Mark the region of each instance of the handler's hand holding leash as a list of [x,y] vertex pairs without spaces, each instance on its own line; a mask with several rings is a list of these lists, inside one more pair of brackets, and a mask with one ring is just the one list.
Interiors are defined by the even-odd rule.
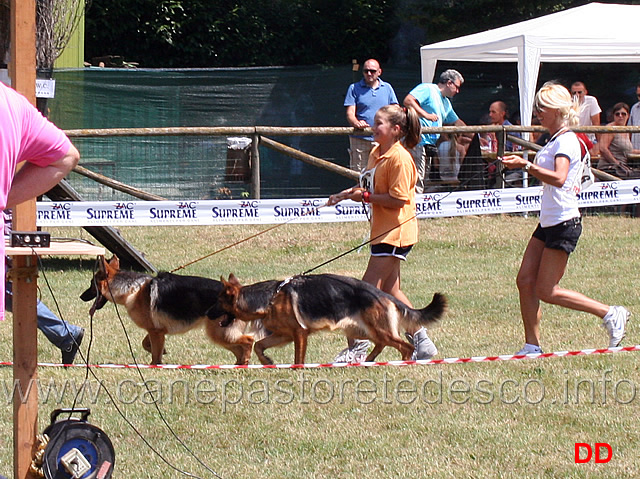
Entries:
[[364,199],[365,189],[361,187],[353,187],[344,190],[341,192],[330,196],[326,204],[328,206],[332,206],[344,200],[349,199],[356,202],[363,202]]
[[506,168],[511,169],[523,168],[527,172],[532,164],[532,163],[524,158],[520,156],[516,155],[509,155],[498,158]]

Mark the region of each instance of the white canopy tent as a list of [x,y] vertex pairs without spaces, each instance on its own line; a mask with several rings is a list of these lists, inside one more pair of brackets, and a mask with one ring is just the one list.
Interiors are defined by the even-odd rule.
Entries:
[[485,62],[518,62],[518,81],[521,118],[523,126],[530,124],[540,62],[595,63],[629,63],[640,62],[640,36],[632,25],[640,25],[640,5],[628,5],[592,3],[515,24],[421,47],[422,82],[433,82],[437,60]]

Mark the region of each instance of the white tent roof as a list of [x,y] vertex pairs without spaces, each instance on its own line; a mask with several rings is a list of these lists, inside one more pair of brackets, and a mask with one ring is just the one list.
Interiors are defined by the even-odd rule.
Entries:
[[524,125],[529,125],[540,62],[627,63],[640,62],[640,35],[632,25],[640,25],[640,5],[626,5],[592,3],[515,24],[421,47],[422,82],[433,81],[437,61],[518,62],[518,79],[521,117]]

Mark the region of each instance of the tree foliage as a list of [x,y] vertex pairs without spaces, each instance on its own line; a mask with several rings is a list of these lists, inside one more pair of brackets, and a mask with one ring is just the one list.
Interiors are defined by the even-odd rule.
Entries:
[[[414,13],[411,17],[412,22],[425,28],[429,43],[441,41],[508,25],[590,3],[590,0],[540,0],[532,1],[514,0],[507,2],[492,0],[413,0]],[[598,0],[602,3],[613,3],[634,4],[638,1]]]
[[[107,55],[119,55],[148,67],[203,67],[277,65],[344,64],[355,58],[361,61],[374,56],[384,62],[388,62],[394,39],[399,44],[414,47],[506,25],[585,4],[589,0],[513,0],[509,2],[490,0],[95,0],[87,15],[86,52],[88,58]],[[638,4],[638,0],[599,0],[604,3]],[[402,42],[402,35],[408,31],[414,32],[410,41]]]
[[335,64],[369,55],[385,59],[388,55],[390,40],[397,28],[394,19],[396,0],[215,0],[95,0],[87,16],[86,51],[88,58],[110,54],[124,56],[147,67],[204,67],[272,65]]

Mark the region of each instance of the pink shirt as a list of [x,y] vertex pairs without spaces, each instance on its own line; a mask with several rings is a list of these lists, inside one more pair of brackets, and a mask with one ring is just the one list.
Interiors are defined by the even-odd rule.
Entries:
[[[7,198],[18,163],[25,161],[44,167],[64,157],[71,147],[71,143],[64,133],[40,114],[36,108],[30,104],[26,98],[0,82],[0,210],[5,210]],[[4,282],[5,274],[1,274],[0,279],[0,284],[3,294],[0,294],[0,320],[4,319]],[[4,258],[4,240],[0,244],[0,251]]]

